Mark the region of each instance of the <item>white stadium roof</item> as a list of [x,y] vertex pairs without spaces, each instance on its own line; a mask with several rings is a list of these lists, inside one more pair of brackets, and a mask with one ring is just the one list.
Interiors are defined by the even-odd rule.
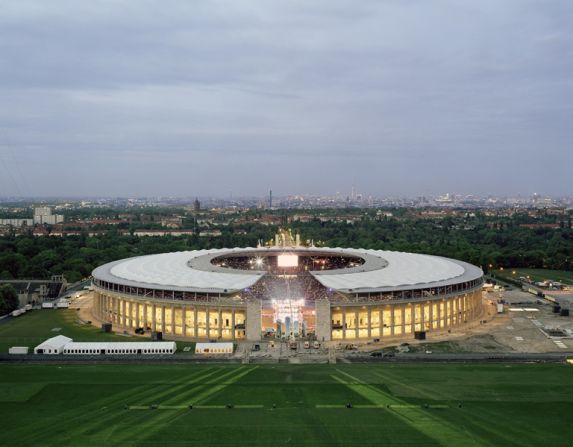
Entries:
[[261,274],[241,271],[220,272],[199,270],[189,267],[188,262],[192,259],[203,255],[216,253],[223,254],[230,250],[222,250],[207,250],[183,252],[177,252],[131,258],[117,264],[111,268],[110,273],[119,278],[145,283],[155,284],[163,286],[192,287],[200,289],[208,289],[213,288],[233,290],[247,288],[260,279]]
[[96,269],[93,274],[95,278],[112,283],[119,283],[127,286],[182,291],[220,293],[229,293],[251,287],[267,272],[261,271],[236,270],[214,266],[210,262],[215,256],[239,254],[279,254],[285,251],[301,255],[332,254],[343,254],[361,257],[367,261],[363,265],[352,268],[312,272],[315,278],[326,287],[345,292],[364,292],[441,286],[480,278],[483,274],[482,270],[468,263],[442,257],[391,251],[358,249],[324,248],[292,248],[288,249],[270,248],[235,248],[178,252],[135,257],[106,264]]
[[368,254],[381,257],[388,262],[387,266],[381,269],[349,273],[339,270],[334,274],[319,271],[314,273],[315,278],[326,287],[338,290],[351,290],[408,287],[440,282],[463,276],[467,270],[461,262],[436,256],[399,252],[371,250],[346,250],[350,254],[361,255]]

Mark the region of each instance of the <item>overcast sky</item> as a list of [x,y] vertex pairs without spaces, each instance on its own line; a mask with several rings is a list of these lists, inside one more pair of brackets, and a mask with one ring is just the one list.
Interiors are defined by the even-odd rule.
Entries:
[[349,192],[353,185],[364,194],[409,196],[451,192],[483,194],[573,195],[573,0],[386,0],[262,1],[41,0],[0,0],[0,196],[14,195],[119,196],[213,196],[266,195],[270,187],[276,194]]

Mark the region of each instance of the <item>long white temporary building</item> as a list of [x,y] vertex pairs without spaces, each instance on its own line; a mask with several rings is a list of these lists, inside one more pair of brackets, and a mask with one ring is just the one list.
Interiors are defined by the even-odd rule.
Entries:
[[172,341],[164,341],[160,342],[72,342],[66,345],[62,354],[69,355],[99,355],[103,354],[108,355],[163,355],[176,353],[176,343]]
[[229,342],[210,342],[208,343],[196,343],[195,352],[197,354],[233,354],[233,343]]
[[167,355],[176,353],[176,343],[172,341],[150,342],[75,342],[70,338],[62,335],[58,335],[47,340],[34,348],[34,354],[48,354],[52,355],[56,354],[73,355]]

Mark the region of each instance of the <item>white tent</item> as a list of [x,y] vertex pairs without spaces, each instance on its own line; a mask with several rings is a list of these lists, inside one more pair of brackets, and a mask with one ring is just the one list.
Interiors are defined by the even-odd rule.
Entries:
[[59,335],[48,339],[39,345],[34,348],[34,354],[48,354],[52,355],[57,354],[61,354],[63,351],[65,346],[71,342],[72,342],[72,339],[63,335]]
[[34,354],[51,354],[80,355],[167,355],[176,353],[176,343],[172,341],[158,342],[75,342],[71,339],[62,335],[58,335],[45,341],[34,349]]
[[72,342],[66,345],[63,352],[66,355],[98,355],[102,354],[111,355],[163,355],[174,354],[176,350],[176,343],[172,341],[166,341],[164,342]]
[[229,342],[214,342],[212,343],[196,343],[195,352],[197,354],[233,354],[233,343]]

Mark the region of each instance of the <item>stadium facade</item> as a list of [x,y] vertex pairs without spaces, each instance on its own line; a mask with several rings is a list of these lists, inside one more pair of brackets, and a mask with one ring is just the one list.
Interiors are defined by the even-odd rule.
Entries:
[[105,264],[93,271],[94,313],[101,320],[123,328],[159,331],[166,335],[201,340],[260,340],[266,337],[310,337],[320,341],[341,340],[363,340],[394,337],[413,338],[415,332],[431,332],[465,324],[481,317],[483,272],[477,267],[457,260],[428,255],[376,250],[305,247],[278,245],[273,247],[221,249],[179,252],[136,257]]

